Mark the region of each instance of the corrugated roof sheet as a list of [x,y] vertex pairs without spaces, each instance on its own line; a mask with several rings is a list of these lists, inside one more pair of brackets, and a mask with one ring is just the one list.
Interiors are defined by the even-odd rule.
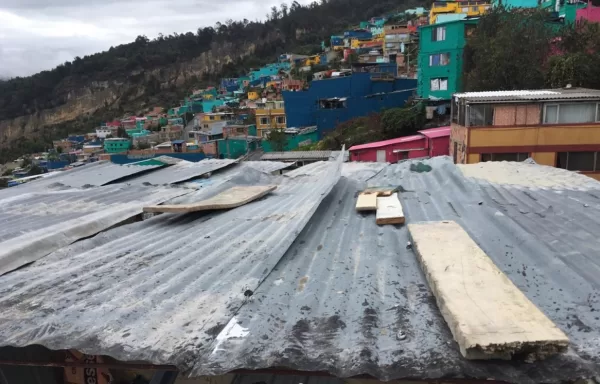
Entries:
[[[392,165],[344,163],[341,177],[330,193],[323,181],[334,173],[333,162],[317,163],[291,171],[291,177],[274,177],[256,171],[240,174],[251,182],[282,180],[279,189],[271,196],[235,210],[212,214],[163,215],[138,223],[120,227],[62,249],[25,268],[0,277],[0,339],[3,345],[43,344],[53,348],[77,348],[90,353],[111,355],[124,360],[145,360],[174,363],[193,375],[221,373],[240,368],[288,367],[305,371],[325,371],[341,376],[368,374],[381,379],[405,378],[430,379],[478,378],[523,383],[543,382],[556,383],[600,375],[600,237],[600,189],[562,190],[508,186],[465,178],[448,158],[427,159],[431,172],[410,172],[411,161]],[[399,185],[407,222],[450,219],[458,222],[519,288],[571,338],[569,352],[541,362],[471,361],[463,359],[436,305],[413,251],[407,248],[408,234],[405,226],[375,226],[374,215],[355,213],[356,194],[365,186]],[[241,292],[243,285],[252,287],[254,300],[243,303]]]
[[169,362],[190,370],[208,345],[243,304],[245,288],[253,290],[265,279],[339,178],[341,162],[317,162],[282,176],[272,176],[252,170],[279,186],[276,191],[262,199],[232,210],[194,214],[163,214],[144,221],[113,229],[60,250],[28,267],[0,277],[0,340],[3,345],[41,344],[53,349],[74,348],[87,352],[106,354],[125,360],[141,360]]
[[399,144],[404,142],[408,142],[422,140],[425,138],[421,135],[411,135],[382,141],[374,142],[358,145],[352,146],[354,147],[349,148],[349,151],[362,150],[367,149],[371,149],[383,147],[390,145]]
[[441,127],[422,130],[418,131],[420,133],[425,136],[429,138],[437,138],[441,137],[450,136],[451,131],[451,127],[449,126],[445,126],[447,127]]
[[2,221],[0,228],[0,275],[5,273],[42,257],[81,238],[88,237],[141,213],[144,205],[156,204],[177,196],[190,192],[189,190],[169,188],[154,188],[115,186],[107,186],[82,190],[68,190],[27,193],[0,200],[0,217]]
[[292,162],[265,161],[244,161],[243,163],[249,166],[262,172],[270,173],[284,169],[294,165],[294,163]]
[[600,99],[600,90],[596,90],[583,88],[560,88],[558,89],[528,90],[498,91],[475,92],[457,93],[453,95],[454,98],[463,99],[470,102],[511,101],[520,101],[524,102],[529,101],[552,100],[556,101],[563,100],[586,99]]
[[281,160],[285,161],[306,160],[329,160],[332,151],[288,151],[286,152],[272,152],[266,153],[262,155],[261,160]]
[[156,169],[161,167],[161,165],[119,165],[106,161],[100,161],[66,171],[61,172],[43,179],[24,184],[13,188],[31,189],[38,190],[43,189],[53,184],[60,184],[71,187],[78,188],[92,186],[102,186],[126,177]]
[[145,174],[126,181],[133,184],[141,184],[148,183],[154,185],[173,184],[183,182],[229,166],[236,162],[236,160],[224,159],[205,159],[198,162],[181,161],[174,165]]
[[[229,332],[243,330],[243,337],[228,337],[223,333],[212,343],[213,352],[196,365],[194,373],[222,373],[237,368],[283,366],[299,370],[324,371],[341,376],[368,374],[381,379],[406,378],[432,379],[449,378],[471,378],[503,380],[522,383],[566,381],[600,374],[600,317],[600,279],[600,241],[596,235],[600,227],[598,220],[600,191],[562,191],[521,189],[503,185],[479,184],[464,177],[448,159],[436,158],[425,162],[434,168],[428,173],[410,172],[410,162],[387,166],[381,171],[371,165],[361,171],[358,165],[344,176],[273,271],[257,290],[255,301],[242,307],[234,318],[239,327]],[[536,363],[467,361],[462,357],[437,307],[413,251],[406,248],[409,238],[406,227],[376,226],[372,214],[356,214],[354,207],[357,193],[367,186],[396,185],[403,187],[402,200],[408,222],[451,219],[459,222],[518,287],[571,337],[572,346],[567,354]],[[400,331],[407,336],[403,341],[397,336]]]

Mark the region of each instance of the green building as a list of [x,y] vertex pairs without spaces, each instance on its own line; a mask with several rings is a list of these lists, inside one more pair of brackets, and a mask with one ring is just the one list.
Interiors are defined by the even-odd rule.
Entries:
[[129,150],[131,146],[131,143],[129,139],[121,138],[109,138],[104,140],[104,151],[107,153],[116,153],[125,152]]
[[424,26],[420,28],[418,67],[418,78],[417,93],[420,98],[443,100],[450,100],[453,93],[462,91],[463,83],[463,55],[467,37],[476,27],[478,19],[465,19]]

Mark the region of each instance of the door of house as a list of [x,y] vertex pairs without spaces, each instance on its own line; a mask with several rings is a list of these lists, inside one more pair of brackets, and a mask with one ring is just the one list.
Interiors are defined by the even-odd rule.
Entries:
[[386,151],[384,150],[377,150],[377,162],[386,162]]

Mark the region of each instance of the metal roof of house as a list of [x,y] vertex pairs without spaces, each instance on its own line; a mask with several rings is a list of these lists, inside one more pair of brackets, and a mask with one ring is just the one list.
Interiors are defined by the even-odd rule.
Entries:
[[0,228],[0,275],[5,273],[49,254],[82,238],[88,237],[141,213],[144,205],[157,204],[174,197],[191,192],[181,189],[107,186],[82,190],[41,191],[30,193],[25,193],[0,199],[0,217],[2,221]]
[[284,169],[294,165],[294,162],[290,162],[268,161],[244,161],[243,164],[247,165],[262,172],[270,173]]
[[[390,165],[371,163],[347,163],[342,166],[342,177],[337,181],[338,162],[318,162],[277,177],[245,171],[238,176],[248,183],[279,182],[279,187],[273,195],[231,211],[205,214],[164,214],[139,223],[122,226],[62,249],[22,269],[0,277],[0,344],[7,345],[41,344],[53,349],[76,348],[88,353],[107,354],[123,360],[146,360],[156,363],[172,363],[193,376],[227,372],[237,368],[287,367],[305,371],[325,371],[342,377],[366,373],[380,379],[492,379],[523,383],[543,382],[556,383],[600,375],[600,237],[600,187],[579,190],[517,187],[466,178],[448,158],[436,158],[425,161],[433,170],[421,173],[410,171],[412,161]],[[355,213],[356,194],[366,186],[399,185],[407,222],[448,219],[457,221],[520,289],[569,336],[572,345],[567,353],[534,363],[499,361],[471,361],[463,359],[436,305],[413,251],[407,248],[408,234],[405,226],[376,226],[373,214]],[[254,301],[243,302],[242,286],[247,285],[254,291]],[[397,335],[401,330],[407,336],[401,340]]]
[[387,140],[375,142],[368,143],[354,146],[348,149],[350,151],[379,148],[384,147],[390,145],[400,144],[400,143],[416,141],[424,139],[423,135],[409,135],[411,136],[406,136]]
[[451,131],[451,127],[449,126],[445,126],[447,127],[440,127],[427,129],[418,131],[420,133],[425,136],[429,138],[436,138],[450,136]]
[[192,179],[223,168],[235,163],[236,160],[224,159],[205,159],[198,162],[181,161],[171,166],[154,171],[126,181],[133,184],[142,184],[147,183],[155,185],[172,184],[178,183]]
[[468,102],[517,102],[540,101],[554,101],[569,100],[592,99],[600,99],[600,90],[596,90],[583,88],[560,88],[556,89],[530,90],[497,91],[475,92],[457,93],[453,95],[454,98],[464,100]]
[[306,160],[326,160],[330,159],[331,151],[297,151],[275,152],[270,152],[265,154],[261,156],[261,160],[281,160],[285,161]]

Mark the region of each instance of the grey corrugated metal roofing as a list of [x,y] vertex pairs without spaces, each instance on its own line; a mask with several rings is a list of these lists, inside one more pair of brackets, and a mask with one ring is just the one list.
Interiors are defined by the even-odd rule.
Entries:
[[0,274],[5,273],[42,257],[81,238],[88,237],[141,213],[144,205],[160,203],[168,199],[191,192],[185,189],[114,186],[106,186],[81,190],[68,190],[27,193],[0,200],[0,217],[2,221],[0,228]]
[[42,344],[52,349],[75,348],[85,352],[107,354],[123,360],[144,360],[176,364],[190,370],[208,344],[243,303],[245,289],[254,290],[273,268],[338,180],[341,162],[317,162],[285,176],[277,177],[254,171],[279,188],[264,198],[233,210],[192,214],[163,214],[138,223],[122,226],[64,248],[27,267],[0,278],[0,341],[2,345],[24,346],[30,344]]
[[10,188],[12,193],[19,192],[24,193],[36,190],[36,191],[44,189],[54,184],[60,184],[71,187],[78,188],[89,186],[102,186],[123,178],[162,167],[161,165],[119,165],[106,161],[101,161],[66,171],[60,172],[54,175],[38,180],[27,183],[20,186]]
[[331,151],[287,151],[285,152],[272,152],[266,153],[262,155],[261,160],[281,160],[285,161],[306,160],[328,160],[331,155]]
[[[543,382],[556,383],[600,375],[600,243],[600,190],[558,190],[525,188],[480,182],[465,178],[447,158],[435,158],[424,162],[433,168],[431,172],[410,172],[411,161],[395,165],[344,163],[342,177],[299,233],[293,214],[325,192],[304,183],[325,175],[316,170],[334,162],[317,163],[292,171],[293,178],[268,198],[222,214],[163,215],[143,222],[118,228],[65,248],[21,270],[0,277],[0,339],[3,345],[43,344],[53,348],[80,348],[89,353],[108,354],[126,360],[142,359],[174,363],[193,375],[222,373],[238,368],[288,367],[305,371],[327,371],[340,377],[366,373],[381,379],[405,378],[428,379],[477,378],[524,383]],[[399,185],[408,222],[449,219],[458,221],[514,283],[569,336],[572,343],[568,353],[540,362],[470,361],[463,359],[436,305],[412,250],[407,249],[408,234],[405,226],[376,226],[373,214],[357,214],[354,208],[357,192],[366,186]],[[254,301],[240,303],[240,285],[254,282]],[[270,257],[256,247],[271,247]],[[403,341],[397,337],[399,330],[407,335]],[[296,238],[288,249],[290,237]]]
[[265,161],[244,161],[243,163],[253,168],[266,173],[270,173],[284,169],[294,165],[294,162]]
[[[432,379],[447,378],[472,378],[505,380],[511,382],[559,382],[598,375],[600,371],[600,279],[600,248],[598,215],[600,191],[559,191],[521,189],[499,185],[481,185],[465,178],[446,158],[427,161],[434,169],[428,173],[410,172],[408,163],[387,166],[382,172],[373,164],[362,170],[354,163],[327,198],[274,270],[255,292],[256,300],[242,307],[235,317],[236,331],[244,336],[228,338],[224,330],[213,344],[213,351],[197,364],[195,373],[220,373],[238,368],[282,366],[300,370],[326,371],[341,376],[368,374],[381,379],[406,378]],[[462,357],[437,307],[413,252],[405,247],[409,239],[406,227],[376,226],[372,214],[357,214],[354,208],[356,194],[367,185],[400,185],[407,222],[450,219],[458,221],[523,292],[569,335],[572,346],[567,354],[532,364],[521,363],[468,361]],[[396,337],[400,330],[407,335],[405,341]]]
[[516,102],[539,101],[555,101],[568,100],[591,99],[600,99],[600,90],[596,90],[583,88],[560,88],[556,89],[530,90],[498,91],[455,93],[452,97],[474,103],[479,102]]
[[223,168],[233,164],[236,160],[224,159],[205,159],[198,162],[181,161],[174,165],[145,174],[125,181],[126,183],[139,184],[147,183],[155,185],[171,184],[183,182]]

